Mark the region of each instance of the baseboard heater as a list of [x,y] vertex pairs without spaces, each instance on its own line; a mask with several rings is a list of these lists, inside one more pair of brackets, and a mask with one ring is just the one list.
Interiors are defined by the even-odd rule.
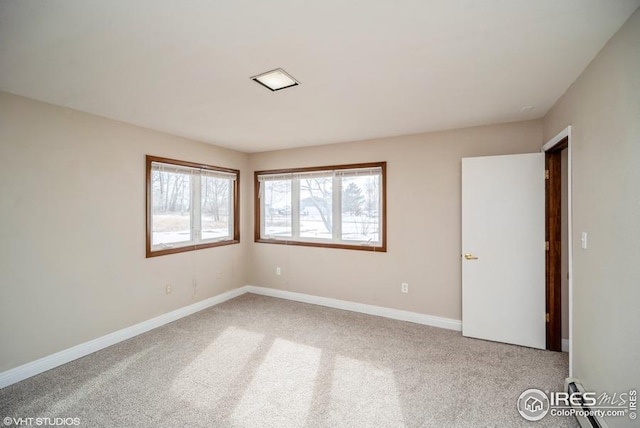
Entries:
[[[572,378],[566,378],[565,383],[565,390],[570,394],[577,394],[580,398],[578,406],[571,403],[572,408],[577,411],[588,411],[592,409],[583,401],[582,394],[584,394],[585,390],[582,384],[578,379]],[[590,415],[584,416],[576,413],[575,417],[582,428],[608,428],[608,425],[599,417]]]

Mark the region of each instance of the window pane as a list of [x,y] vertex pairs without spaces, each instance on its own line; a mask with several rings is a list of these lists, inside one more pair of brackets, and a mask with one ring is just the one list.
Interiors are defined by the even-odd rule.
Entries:
[[304,176],[299,179],[300,185],[300,236],[303,238],[315,238],[332,239],[332,195],[333,175],[328,175],[322,177],[304,178]]
[[380,239],[380,175],[366,175],[362,176],[342,177],[342,239],[348,241],[361,241],[365,242],[378,243]]
[[268,171],[259,171],[255,173],[255,182],[258,187],[259,204],[255,205],[260,231],[258,242],[294,242],[298,245],[386,252],[386,244],[383,240],[386,231],[384,214],[385,200],[385,180],[386,162],[284,169]]
[[291,210],[292,192],[291,180],[274,180],[262,182],[264,194],[262,198],[264,217],[264,234],[275,238],[280,237],[292,237],[292,216]]
[[232,236],[233,223],[232,216],[231,196],[232,182],[228,179],[205,176],[201,176],[201,240],[226,238]]
[[180,243],[191,240],[191,176],[187,174],[154,170],[152,174],[152,216],[152,245]]

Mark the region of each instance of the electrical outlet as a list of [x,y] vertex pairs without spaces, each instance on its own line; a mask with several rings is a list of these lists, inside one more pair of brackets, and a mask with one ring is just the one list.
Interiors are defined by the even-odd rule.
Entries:
[[401,283],[401,292],[404,293],[408,293],[409,291],[409,284],[407,283]]
[[167,294],[171,294],[172,290],[172,289],[171,285],[167,284],[165,288],[166,295]]
[[280,267],[276,267],[276,275],[281,275],[282,271],[281,273],[281,269]]

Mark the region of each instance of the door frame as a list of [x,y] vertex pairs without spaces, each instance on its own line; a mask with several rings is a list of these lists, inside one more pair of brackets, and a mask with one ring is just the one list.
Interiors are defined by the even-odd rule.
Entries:
[[[572,232],[572,209],[571,196],[572,186],[571,171],[572,167],[571,126],[568,126],[544,145],[541,150],[545,155],[545,167],[548,172],[546,183],[545,230],[548,247],[546,258],[546,304],[548,319],[546,328],[547,332],[547,350],[562,351],[561,285],[562,281],[561,272],[561,241],[562,233],[568,233],[568,238],[569,304],[569,376],[573,376],[572,351],[572,321],[573,285],[572,262],[573,257]],[[561,176],[561,153],[566,147],[568,151],[568,183],[567,190],[568,212],[568,231],[562,231],[560,225],[560,210],[562,199]]]

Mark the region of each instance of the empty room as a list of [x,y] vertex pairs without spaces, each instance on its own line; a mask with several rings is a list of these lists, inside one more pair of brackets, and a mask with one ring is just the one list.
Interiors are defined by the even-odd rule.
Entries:
[[0,426],[174,427],[639,427],[637,393],[640,381],[640,0],[348,0],[342,1],[0,0]]

